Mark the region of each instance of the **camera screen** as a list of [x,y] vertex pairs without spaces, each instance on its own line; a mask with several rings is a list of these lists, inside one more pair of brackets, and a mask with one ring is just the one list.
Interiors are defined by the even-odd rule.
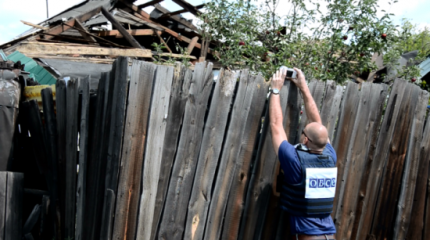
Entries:
[[286,77],[291,78],[293,75],[293,71],[291,70],[287,70]]

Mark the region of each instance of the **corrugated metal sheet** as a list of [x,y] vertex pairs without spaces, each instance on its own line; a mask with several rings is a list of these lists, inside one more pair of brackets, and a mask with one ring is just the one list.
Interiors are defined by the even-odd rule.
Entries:
[[26,56],[18,51],[15,51],[7,57],[10,61],[16,62],[21,61],[21,64],[25,64],[25,66],[24,70],[28,72],[30,72],[30,77],[32,77],[38,82],[41,84],[51,85],[56,83],[56,79],[46,70],[41,66],[37,64],[34,60]]
[[0,60],[7,61],[7,57],[3,50],[0,49]]
[[420,70],[420,76],[421,74],[420,78],[424,77],[426,75],[430,72],[430,58],[428,58],[419,64]]

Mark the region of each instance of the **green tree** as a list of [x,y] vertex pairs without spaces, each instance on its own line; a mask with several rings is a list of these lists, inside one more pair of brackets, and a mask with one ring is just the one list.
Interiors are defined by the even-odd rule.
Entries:
[[247,67],[254,71],[262,72],[267,78],[282,65],[301,68],[309,78],[317,78],[323,80],[331,79],[341,83],[347,80],[351,74],[358,75],[363,72],[372,70],[376,68],[371,62],[372,53],[387,51],[388,47],[398,41],[397,35],[393,34],[396,30],[390,19],[393,14],[386,13],[381,17],[377,17],[378,6],[376,0],[327,0],[327,10],[324,14],[318,10],[322,7],[318,1],[307,0],[290,0],[292,8],[279,15],[277,10],[280,0],[267,0],[261,4],[254,0],[213,0],[207,4],[207,11],[201,17],[202,21],[201,28],[203,34],[217,44],[216,50],[219,61],[226,67],[232,69]]

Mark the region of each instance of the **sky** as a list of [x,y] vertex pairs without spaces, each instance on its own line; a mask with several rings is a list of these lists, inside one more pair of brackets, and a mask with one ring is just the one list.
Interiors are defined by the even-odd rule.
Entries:
[[[20,21],[21,20],[37,24],[43,21],[47,18],[46,5],[46,1],[48,1],[49,16],[53,16],[79,3],[83,2],[83,0],[16,0],[12,1],[8,0],[0,0],[0,44],[7,42],[22,33],[31,28]],[[390,6],[387,0],[380,0],[379,5],[388,12],[396,14],[393,18],[395,24],[400,24],[402,18],[407,18],[421,29],[426,26],[430,27],[430,19],[427,14],[430,8],[430,0],[400,0],[395,4]],[[183,9],[170,0],[164,0],[161,5],[171,11]],[[277,10],[281,14],[287,12],[290,8],[289,0],[281,0]],[[199,5],[209,0],[188,0],[188,2],[194,5]],[[191,13],[181,14],[186,18],[193,19],[194,17]],[[135,4],[145,3],[149,0],[138,0]],[[149,13],[153,7],[143,9]],[[321,3],[326,2],[321,0]]]

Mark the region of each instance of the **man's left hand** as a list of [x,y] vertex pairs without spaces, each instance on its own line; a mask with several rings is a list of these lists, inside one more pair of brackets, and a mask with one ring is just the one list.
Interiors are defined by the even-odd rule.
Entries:
[[277,71],[273,74],[271,83],[271,87],[272,89],[277,88],[275,89],[281,90],[281,89],[284,84],[286,73],[286,69],[282,69]]

